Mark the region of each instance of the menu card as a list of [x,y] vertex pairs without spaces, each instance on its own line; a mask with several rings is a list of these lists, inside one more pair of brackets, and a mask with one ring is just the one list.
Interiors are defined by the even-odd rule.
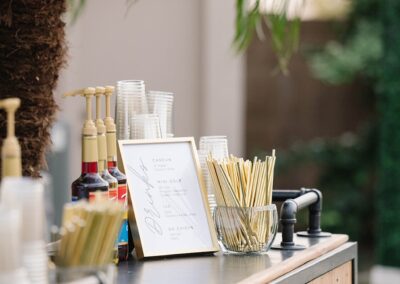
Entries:
[[200,177],[200,169],[193,138],[173,138],[166,140],[146,141],[142,140],[132,141],[119,141],[120,150],[124,169],[128,179],[128,185],[134,216],[134,223],[136,227],[133,231],[135,243],[140,242],[136,247],[138,258],[156,256],[191,253],[210,252],[218,250],[215,234],[214,226],[210,217],[208,208]]

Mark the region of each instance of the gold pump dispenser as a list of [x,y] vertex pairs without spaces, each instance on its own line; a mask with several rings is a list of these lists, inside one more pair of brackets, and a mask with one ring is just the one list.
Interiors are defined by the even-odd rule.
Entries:
[[64,94],[64,97],[75,96],[83,96],[86,100],[86,119],[83,126],[82,133],[82,169],[81,176],[71,184],[72,194],[72,201],[76,201],[80,199],[85,198],[90,201],[96,197],[95,192],[100,191],[104,193],[104,195],[108,196],[108,183],[99,176],[98,171],[98,152],[97,129],[92,118],[92,111],[91,98],[96,94],[96,89],[91,87],[75,91]]
[[108,161],[115,161],[116,157],[117,157],[116,132],[116,126],[113,119],[111,115],[111,97],[114,91],[114,86],[106,86],[105,88],[106,108],[106,116],[104,120],[106,128],[107,146]]
[[89,87],[87,88],[78,90],[67,93],[65,93],[63,97],[76,96],[81,96],[85,97],[86,101],[86,119],[84,123],[82,131],[83,139],[82,150],[82,161],[89,162],[98,162],[97,136],[97,129],[93,121],[92,116],[92,107],[91,100],[95,93],[95,88]]
[[97,130],[98,152],[98,161],[99,173],[102,173],[106,167],[107,163],[107,151],[106,132],[106,128],[102,119],[101,118],[101,97],[105,92],[105,88],[103,87],[96,87],[95,91],[96,103],[96,118],[95,122]]
[[21,149],[18,140],[15,136],[15,111],[19,108],[20,104],[20,98],[8,98],[0,101],[0,108],[6,109],[7,117],[7,136],[4,140],[1,153],[2,157],[2,177],[13,176],[21,176],[22,174]]
[[97,130],[98,152],[98,167],[99,173],[103,179],[109,183],[109,198],[117,200],[117,193],[118,183],[117,179],[112,176],[108,171],[107,150],[106,127],[101,117],[101,96],[105,94],[105,87],[96,87],[96,93],[95,91],[96,101],[96,124]]

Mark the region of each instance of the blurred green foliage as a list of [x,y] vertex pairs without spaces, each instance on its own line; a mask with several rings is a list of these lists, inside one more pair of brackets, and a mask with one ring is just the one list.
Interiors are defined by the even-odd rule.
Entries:
[[381,2],[381,6],[377,13],[379,18],[382,23],[383,33],[384,55],[381,62],[381,71],[377,79],[378,86],[377,90],[378,98],[379,125],[380,129],[379,138],[379,181],[377,189],[377,248],[378,246],[377,254],[379,263],[384,265],[400,267],[400,224],[399,220],[400,214],[400,82],[399,78],[400,74],[400,1],[396,0],[386,0]]
[[86,5],[86,0],[66,0],[68,10],[70,17],[70,23],[73,24],[75,23],[83,11]]
[[324,200],[323,204],[322,227],[325,231],[348,234],[352,240],[356,240],[371,246],[374,234],[373,229],[373,221],[375,216],[373,206],[374,202],[373,189],[375,183],[376,169],[376,156],[377,142],[376,138],[377,130],[376,125],[368,125],[356,133],[347,132],[335,139],[325,139],[317,138],[307,143],[295,143],[286,151],[280,152],[277,162],[276,176],[284,175],[308,165],[318,168],[319,180],[315,187],[322,191]]
[[340,84],[352,82],[358,77],[367,78],[371,86],[375,87],[379,76],[381,60],[383,56],[383,24],[379,16],[382,1],[378,0],[352,0],[352,10],[347,21],[341,24],[341,31],[338,35],[338,40],[328,42],[321,52],[317,52],[310,57],[309,63],[315,77],[325,82],[333,84]]
[[[279,70],[286,75],[289,73],[288,68],[289,62],[293,54],[298,50],[301,21],[297,18],[289,20],[287,16],[288,6],[291,0],[268,0],[269,4],[274,8],[274,12],[269,14],[265,13],[260,6],[261,0],[254,0],[252,6],[249,6],[250,0],[236,0],[236,24],[235,35],[233,43],[234,47],[239,51],[245,51],[252,41],[254,34],[258,34],[260,39],[265,39],[263,28],[263,21],[268,28],[272,47],[277,57]],[[303,4],[301,0],[297,8],[300,10]]]
[[313,55],[310,60],[310,65],[315,77],[325,82],[332,84],[340,84],[352,82],[361,72],[365,77],[376,78],[379,64],[383,54],[382,32],[380,23],[376,21],[368,22],[364,20],[356,23],[356,29],[343,44],[336,41],[331,41],[325,46],[324,51]]
[[[319,174],[317,187],[322,190],[324,197],[322,224],[324,230],[336,233],[346,233],[354,240],[359,241],[362,246],[371,246],[375,237],[374,229],[376,216],[375,192],[378,163],[379,130],[376,118],[372,116],[371,121],[365,122],[367,126],[354,133],[345,133],[334,139],[327,139],[317,138],[307,143],[294,143],[291,148],[280,155],[277,166],[278,175],[297,168],[312,165],[318,168]],[[326,83],[337,85],[357,81],[362,83],[374,94],[364,95],[371,105],[376,105],[379,78],[382,69],[380,65],[384,55],[383,36],[383,25],[376,13],[380,8],[378,0],[353,0],[352,5],[352,11],[347,21],[338,24],[340,27],[338,31],[337,40],[329,42],[317,52],[308,57],[310,67],[315,77]]]
[[[344,151],[346,158],[356,170],[351,170],[344,164],[337,164],[337,158],[333,159],[327,167],[328,176],[321,175],[321,184],[329,184],[328,195],[338,184],[343,183],[340,187],[346,188],[345,183],[354,186],[353,191],[349,187],[340,203],[352,203],[356,200],[357,205],[361,203],[365,208],[358,208],[353,205],[354,211],[350,213],[337,203],[339,218],[334,215],[332,219],[343,226],[344,231],[351,230],[349,222],[356,214],[362,227],[358,226],[351,222],[358,232],[353,233],[361,238],[365,232],[365,223],[375,219],[376,256],[379,263],[384,265],[400,267],[400,224],[399,220],[400,212],[400,84],[399,76],[400,72],[400,0],[353,0],[353,12],[345,26],[346,30],[341,41],[328,43],[322,52],[314,55],[309,62],[316,77],[328,83],[339,84],[350,82],[357,78],[363,78],[364,83],[368,84],[375,93],[377,109],[377,130],[375,135],[357,137],[361,144],[372,144],[374,148],[369,147],[359,148],[365,150],[364,154]],[[372,179],[375,175],[367,170],[366,165],[377,168],[377,180],[373,194],[365,192],[365,181]],[[374,212],[369,219],[365,220],[367,211]],[[329,202],[337,202],[336,198],[329,201],[326,207],[330,208]],[[339,165],[346,173],[337,169],[334,165]],[[373,179],[368,182],[373,185]],[[335,178],[336,182],[330,184]],[[342,155],[338,152],[338,158]]]

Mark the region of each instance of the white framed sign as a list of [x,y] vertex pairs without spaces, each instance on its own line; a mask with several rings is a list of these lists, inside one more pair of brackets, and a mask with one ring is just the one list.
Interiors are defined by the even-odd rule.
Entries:
[[121,166],[127,177],[129,193],[128,198],[129,210],[128,215],[137,256],[139,258],[195,253],[215,252],[219,250],[214,225],[210,215],[205,190],[201,176],[201,170],[193,137],[188,138],[175,138],[155,140],[118,140]]

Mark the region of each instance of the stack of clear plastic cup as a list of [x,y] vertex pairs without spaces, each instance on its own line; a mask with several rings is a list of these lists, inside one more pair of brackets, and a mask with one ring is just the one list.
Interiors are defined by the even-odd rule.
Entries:
[[147,97],[149,108],[149,112],[154,114],[158,114],[160,122],[161,134],[162,138],[168,138],[173,137],[173,104],[174,98],[173,93],[169,92],[155,91],[148,91]]
[[161,138],[160,124],[158,114],[137,114],[132,117],[130,133],[130,139],[156,139]]
[[214,187],[213,186],[210,174],[209,175],[207,164],[206,162],[208,154],[205,150],[198,149],[198,155],[201,168],[202,171],[203,183],[207,191],[208,204],[209,204],[210,211],[211,215],[213,213],[213,209],[217,206],[215,196],[213,190],[210,190]]
[[207,191],[209,204],[211,213],[213,213],[214,209],[217,205],[213,185],[206,161],[207,158],[210,154],[214,159],[221,160],[227,158],[229,154],[228,149],[228,141],[226,136],[202,136],[200,139],[198,153],[203,175],[204,181]]
[[140,80],[125,80],[117,82],[116,95],[116,109],[115,113],[116,121],[115,119],[117,130],[117,139],[129,139],[130,135],[130,124],[133,116],[137,114],[143,114],[148,113],[148,109],[147,100],[145,92],[145,86],[144,81]]
[[22,265],[21,260],[21,215],[19,210],[6,208],[4,205],[0,205],[0,277],[0,284],[17,283],[21,283],[25,284],[29,283],[26,272]]
[[228,141],[226,136],[202,136],[201,138],[200,136],[199,148],[200,150],[204,150],[211,154],[214,159],[216,159],[220,160],[228,157],[229,153],[228,152]]
[[40,180],[36,179],[16,177],[8,177],[3,179],[1,187],[1,199],[3,204],[10,208],[16,209],[21,211],[22,221],[21,238],[22,236],[22,263],[27,272],[28,278],[31,283],[48,283],[48,260],[45,239],[44,241],[45,223],[44,186]]

